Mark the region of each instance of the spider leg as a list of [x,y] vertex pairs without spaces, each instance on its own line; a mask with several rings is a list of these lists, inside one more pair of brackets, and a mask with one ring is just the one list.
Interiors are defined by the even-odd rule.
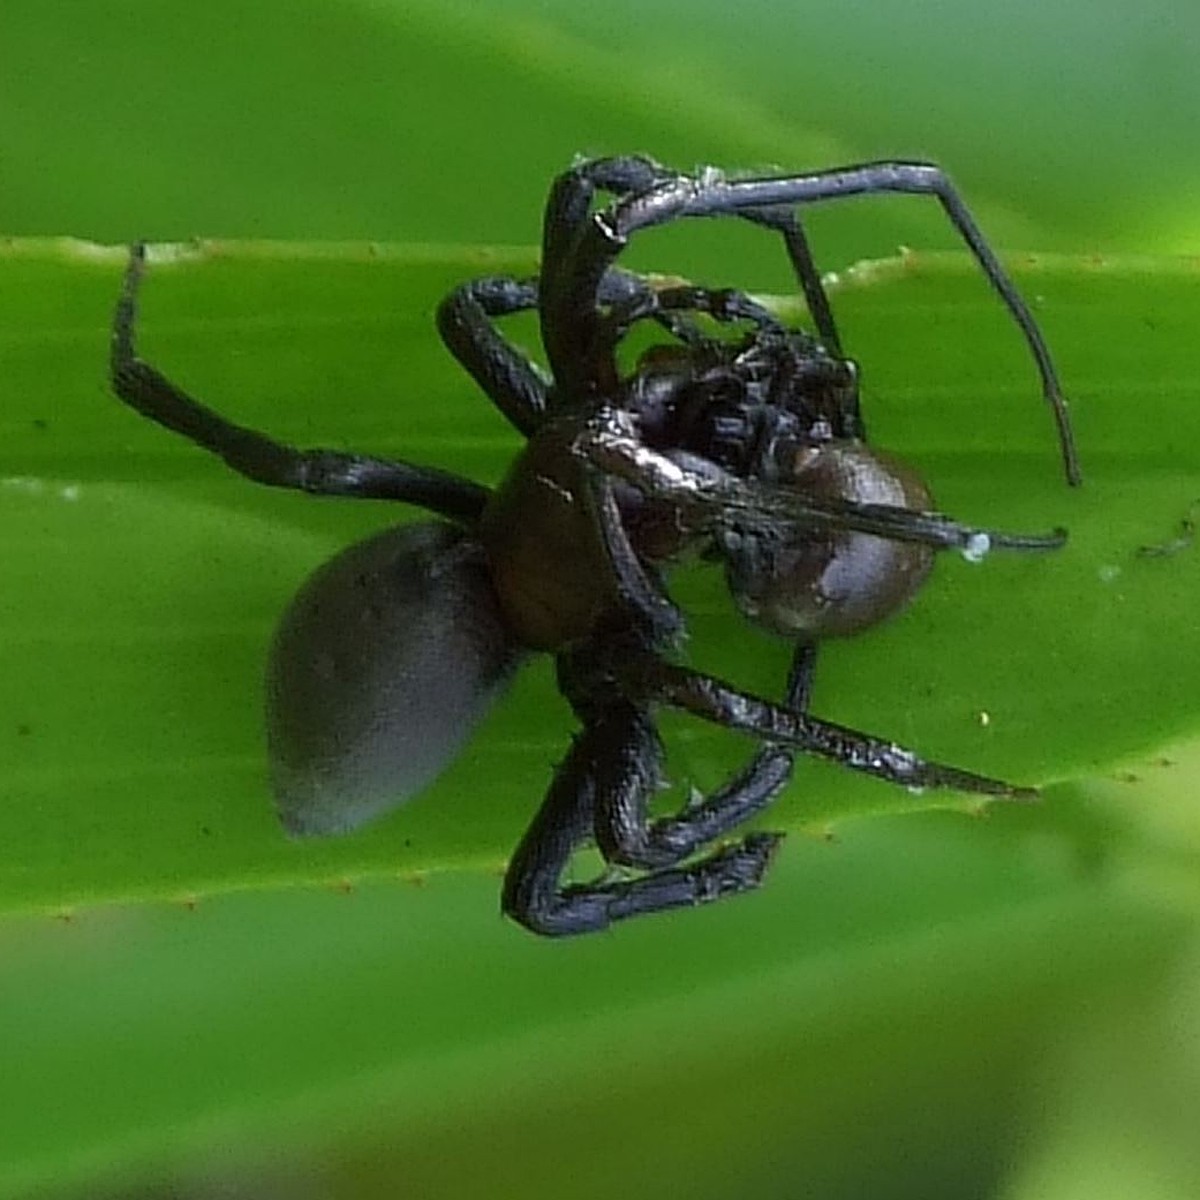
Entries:
[[519,432],[528,438],[538,428],[545,413],[548,384],[537,367],[500,334],[491,318],[538,308],[538,289],[535,281],[520,281],[507,277],[489,277],[475,280],[456,288],[440,304],[437,313],[437,327],[444,344]]
[[[596,794],[595,837],[608,861],[651,869],[673,866],[761,810],[785,787],[791,773],[794,751],[781,745],[765,745],[741,772],[696,806],[664,820],[648,823],[647,811],[660,752],[657,736],[646,712],[639,708],[625,716],[620,761],[634,765]],[[610,480],[601,475],[591,475],[587,492],[626,618],[631,620],[639,654],[648,646],[668,644],[682,632],[682,616],[636,556],[621,519]],[[560,657],[560,685],[585,723],[595,709],[628,708],[607,655],[584,650]],[[816,653],[814,645],[801,644],[796,649],[784,699],[785,708],[801,713],[807,708]]]
[[724,321],[743,319],[752,320],[761,327],[783,328],[771,314],[745,294],[734,289],[708,289],[657,280],[616,268],[610,268],[600,280],[596,301],[607,310],[600,320],[600,335],[607,345],[615,346],[639,320],[652,319],[683,343],[694,346],[708,340],[698,325],[684,314],[702,312]]
[[489,495],[487,488],[450,473],[402,462],[327,450],[300,450],[274,440],[261,433],[230,422],[185,393],[136,355],[135,334],[137,293],[144,267],[144,246],[133,246],[114,316],[111,346],[110,382],[116,395],[137,411],[222,458],[229,467],[252,480],[271,486],[293,488],[315,494],[404,501],[466,524],[476,521]]
[[[792,749],[764,743],[745,767],[707,796],[692,803],[678,813],[650,821],[647,808],[655,790],[661,747],[653,723],[643,710],[630,720],[628,762],[632,765],[596,793],[595,838],[607,862],[650,870],[673,867],[766,808],[789,783],[795,754]],[[801,712],[806,710],[816,656],[815,644],[797,646],[784,699],[787,709]]]
[[[615,630],[591,668],[594,677],[604,679],[638,707],[662,702],[723,726],[750,734],[772,745],[831,759],[842,765],[912,789],[949,788],[972,793],[1016,799],[1031,799],[1037,792],[936,762],[929,762],[893,742],[808,715],[803,703],[780,706],[741,691],[720,680],[661,660],[652,648],[668,640],[652,636],[663,628],[663,611],[681,618],[656,581],[647,572],[630,545],[610,486],[593,478],[589,491],[594,498],[594,510],[629,625],[624,633]],[[808,698],[802,649],[790,685],[802,702]],[[572,699],[582,716],[587,713],[582,697]],[[663,460],[671,469],[680,470],[669,460]],[[860,506],[879,510],[886,506]],[[615,813],[620,798],[613,800]]]
[[558,387],[571,396],[582,396],[590,390],[612,391],[618,379],[612,354],[596,356],[593,342],[602,282],[615,256],[602,262],[592,259],[580,266],[579,247],[592,220],[592,204],[598,190],[622,196],[634,194],[676,178],[675,174],[646,157],[630,156],[582,161],[558,177],[551,186],[543,221],[542,263],[540,276],[542,341]]
[[[541,424],[547,407],[550,384],[538,367],[507,340],[496,327],[493,318],[539,308],[539,288],[536,280],[517,280],[510,277],[484,277],[459,286],[442,301],[437,312],[437,327],[445,345],[518,431],[529,438]],[[650,317],[657,320],[682,341],[697,341],[701,335],[693,324],[679,317],[675,310],[701,311],[728,310],[727,321],[743,317],[765,324],[778,325],[766,311],[742,294],[729,291],[714,294],[706,305],[700,288],[658,304],[655,299],[663,291],[634,273],[609,268],[597,289],[599,302],[621,310],[635,310],[630,322]],[[612,336],[618,339],[627,331],[627,323]]]
[[[543,221],[543,272],[548,268],[553,274],[561,267],[569,274],[574,245],[580,231],[589,221],[593,201],[597,190],[623,196],[638,193],[677,178],[677,174],[645,156],[620,156],[581,161],[557,177],[551,186]],[[543,274],[543,287],[547,277]]]
[[580,280],[598,279],[607,265],[615,260],[636,230],[686,217],[735,214],[828,199],[887,192],[934,195],[1018,325],[1039,371],[1044,395],[1056,421],[1065,472],[1070,483],[1079,483],[1081,476],[1066,404],[1048,348],[1030,310],[1002,267],[965,204],[946,175],[937,167],[928,163],[884,161],[801,175],[751,179],[727,179],[715,172],[698,177],[681,176],[622,198],[581,227],[576,266]]
[[626,704],[592,714],[556,773],[543,804],[517,848],[507,870],[502,893],[502,910],[529,930],[551,937],[602,930],[614,922],[649,913],[698,905],[757,887],[781,838],[778,834],[756,833],[689,866],[658,871],[639,879],[564,886],[560,881],[574,851],[592,837],[598,798],[609,789],[628,786],[628,775],[641,769],[636,725],[645,716],[633,706]]
[[651,576],[638,558],[625,528],[610,478],[598,472],[586,471],[583,496],[605,549],[604,559],[611,571],[611,582],[620,601],[622,619],[631,621],[641,641],[650,646],[668,646],[678,641],[684,630],[684,617],[669,598],[660,582]]
[[748,220],[779,232],[782,236],[791,265],[804,293],[806,303],[823,345],[834,358],[845,358],[840,337],[824,285],[814,260],[808,240],[798,216],[789,207],[775,209],[750,209],[742,213]]
[[721,322],[750,321],[761,330],[765,329],[785,333],[785,327],[766,309],[745,293],[735,289],[712,289],[688,285],[670,285],[657,288],[647,285],[619,303],[613,303],[597,324],[603,344],[615,344],[623,338],[634,324],[645,319],[655,319],[682,341],[692,344],[706,340],[697,326],[690,322],[678,327],[673,319],[681,312],[704,313]]
[[941,514],[921,512],[897,506],[846,501],[816,501],[791,488],[740,479],[727,473],[699,475],[643,443],[624,412],[608,408],[599,410],[575,443],[575,452],[598,470],[630,484],[649,497],[677,505],[693,530],[731,531],[771,537],[798,527],[818,531],[854,531],[941,548],[957,548],[978,557],[992,548],[1035,550],[1057,549],[1065,543],[1067,533],[1060,529],[1044,534],[1023,534],[966,526]]
[[[789,207],[779,209],[747,210],[745,214],[751,221],[780,231],[794,272],[801,285],[809,311],[824,347],[831,356],[857,376],[857,364],[845,355],[825,287],[815,263],[808,240],[798,216]],[[861,413],[858,386],[842,388],[837,436],[865,440],[866,432]]]
[[723,681],[665,661],[644,650],[623,645],[609,664],[614,676],[633,703],[663,703],[728,728],[738,730],[772,743],[835,761],[841,765],[914,790],[947,789],[1017,800],[1036,799],[1037,791],[936,762],[927,761],[898,744],[772,703],[741,691]]
[[[597,190],[625,198],[689,178],[644,157],[629,156],[581,162],[554,181],[546,209],[543,244],[543,294],[553,299],[543,310],[543,337],[556,377],[577,387],[587,382],[587,371],[582,369],[572,378],[570,364],[590,365],[594,356],[588,328],[603,274],[593,259],[579,257],[593,213],[591,207]],[[842,358],[841,341],[827,296],[799,218],[788,206],[739,209],[735,215],[780,233],[793,268],[824,346],[834,357]],[[596,380],[600,389],[612,379]]]

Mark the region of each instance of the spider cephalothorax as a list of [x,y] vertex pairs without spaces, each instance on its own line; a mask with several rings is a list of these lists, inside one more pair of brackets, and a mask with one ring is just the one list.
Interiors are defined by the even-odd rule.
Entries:
[[[117,394],[137,410],[214,452],[251,480],[320,494],[401,500],[438,514],[442,521],[399,526],[350,548],[315,573],[298,594],[276,633],[268,671],[268,733],[273,782],[281,817],[294,833],[326,833],[351,828],[414,794],[444,767],[526,653],[539,649],[556,654],[559,685],[583,726],[507,869],[504,911],[539,934],[583,933],[635,915],[710,901],[758,886],[781,835],[761,832],[718,844],[783,790],[796,752],[811,753],[910,788],[948,787],[1003,798],[1029,795],[1031,790],[923,759],[892,742],[822,720],[807,711],[817,640],[864,629],[906,604],[929,572],[937,549],[1055,548],[1064,534],[1014,535],[971,528],[935,512],[928,489],[914,471],[865,443],[856,365],[847,357],[795,210],[804,203],[870,192],[901,191],[935,195],[1023,332],[1056,420],[1068,480],[1079,481],[1066,408],[1040,331],[948,180],[930,164],[887,162],[803,175],[733,180],[711,169],[688,176],[632,156],[581,162],[555,180],[546,209],[541,270],[534,281],[487,277],[458,287],[440,306],[437,325],[446,345],[527,442],[495,491],[435,469],[355,454],[298,450],[231,423],[195,401],[135,355],[135,301],[145,253],[135,246],[113,325],[112,380]],[[815,324],[815,333],[789,328],[743,291],[697,287],[620,270],[615,261],[636,231],[678,218],[737,216],[780,235]],[[687,553],[718,561],[744,615],[795,643],[791,670],[781,703],[755,697],[673,660],[685,620],[664,589],[667,569]],[[757,737],[761,747],[739,773],[671,817],[652,819],[648,807],[663,775],[654,713],[663,704]],[[494,319],[529,308],[538,311],[551,381],[503,338]],[[574,851],[588,840],[636,876],[565,886],[561,878]],[[660,325],[670,340],[646,350],[624,371],[618,361],[635,324]]]

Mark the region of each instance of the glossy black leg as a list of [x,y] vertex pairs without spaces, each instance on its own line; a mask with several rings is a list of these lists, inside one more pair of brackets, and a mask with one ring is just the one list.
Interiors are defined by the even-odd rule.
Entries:
[[618,619],[636,629],[640,640],[647,646],[664,648],[677,642],[685,630],[684,616],[670,599],[662,582],[640,562],[629,539],[615,496],[611,479],[597,471],[587,471],[584,476],[585,490],[583,498],[589,506],[593,522],[605,550],[604,559],[610,574],[610,583],[619,600]]
[[711,289],[688,285],[671,284],[658,287],[646,286],[620,303],[613,304],[597,324],[603,344],[616,345],[636,322],[648,319],[656,320],[683,341],[694,344],[703,339],[694,323],[678,328],[673,320],[679,313],[703,313],[721,322],[748,321],[761,330],[771,330],[784,335],[785,329],[775,316],[743,292],[735,289]]
[[666,704],[730,729],[739,730],[763,741],[832,760],[848,768],[915,790],[947,789],[1008,799],[1027,800],[1037,798],[1036,790],[920,758],[916,753],[896,743],[781,706],[742,691],[721,680],[663,660],[648,652],[625,647],[613,654],[609,668],[632,704]]
[[114,317],[111,348],[111,384],[117,396],[137,411],[222,458],[229,467],[255,482],[329,496],[395,500],[413,504],[460,522],[474,523],[489,496],[488,489],[451,473],[397,461],[322,449],[300,450],[274,440],[257,431],[230,422],[185,393],[136,355],[135,334],[137,293],[144,265],[144,248],[137,244],[132,251]]
[[740,478],[716,469],[702,475],[645,444],[628,414],[612,408],[600,408],[573,444],[576,453],[598,471],[635,487],[646,497],[679,507],[691,529],[716,534],[728,527],[745,534],[778,537],[782,531],[853,531],[979,555],[994,549],[1051,550],[1063,547],[1067,534],[1061,529],[1033,535],[964,525],[944,515],[889,505],[812,499],[794,489]]
[[[657,787],[661,750],[654,724],[644,712],[629,721],[629,737],[624,756],[630,764],[597,790],[595,828],[597,842],[607,861],[649,870],[673,866],[730,832],[764,809],[784,790],[792,773],[795,750],[771,744],[762,745],[747,765],[714,791],[675,814],[651,821],[647,809]],[[786,708],[800,713],[807,709],[816,654],[814,645],[801,645],[795,653],[783,702]]]
[[590,304],[595,282],[619,255],[635,231],[681,218],[757,213],[752,219],[765,220],[765,214],[780,206],[890,192],[934,195],[1019,327],[1040,373],[1043,392],[1056,420],[1065,472],[1070,483],[1079,483],[1080,471],[1065,401],[1052,360],[1034,317],[988,244],[971,213],[944,172],[929,163],[884,161],[807,174],[753,179],[728,179],[716,172],[698,177],[680,176],[628,194],[581,225],[575,250],[575,309]]
[[506,277],[490,277],[472,281],[457,288],[442,301],[437,312],[437,327],[445,345],[517,430],[527,437],[537,429],[545,412],[548,383],[537,368],[499,333],[492,318],[538,308],[539,295],[536,282],[520,281]]
[[563,885],[561,879],[575,850],[592,837],[598,793],[621,780],[622,770],[636,762],[636,747],[629,738],[629,709],[613,711],[585,726],[555,776],[545,800],[508,866],[502,894],[502,910],[528,929],[545,936],[561,936],[600,931],[615,922],[650,913],[703,904],[758,887],[779,842],[780,835],[757,833],[692,865],[659,871],[635,880]]
[[556,384],[567,395],[580,398],[614,389],[618,378],[612,353],[596,355],[598,300],[604,278],[613,260],[582,262],[578,253],[587,240],[587,230],[594,218],[592,206],[598,190],[626,197],[675,178],[675,174],[647,158],[632,156],[584,161],[559,176],[551,186],[543,223],[542,265],[540,274],[542,339]]
[[[589,387],[599,393],[615,383],[615,369],[610,356],[596,352],[611,343],[596,325],[596,308],[609,258],[602,265],[589,250],[588,227],[599,216],[591,210],[598,190],[623,198],[689,179],[650,160],[637,156],[584,161],[559,177],[552,186],[544,221],[542,291],[546,302],[542,310],[543,339],[556,379],[582,395]],[[842,357],[840,339],[825,290],[798,217],[789,207],[746,208],[733,214],[780,233],[824,346],[835,357]]]

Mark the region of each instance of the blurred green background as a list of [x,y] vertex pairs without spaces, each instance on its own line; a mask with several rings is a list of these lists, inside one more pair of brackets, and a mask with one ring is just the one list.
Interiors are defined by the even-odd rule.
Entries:
[[[987,822],[936,812],[839,822],[834,843],[793,835],[767,889],[741,903],[667,917],[568,945],[538,943],[496,917],[497,871],[570,727],[537,671],[492,739],[515,749],[484,835],[445,852],[471,870],[206,896],[119,906],[74,907],[80,879],[104,878],[106,855],[161,825],[171,861],[191,862],[197,844],[177,837],[169,794],[194,792],[224,851],[250,845],[240,878],[273,878],[252,842],[275,837],[250,730],[225,743],[247,711],[218,708],[256,686],[255,647],[293,568],[381,515],[306,514],[291,542],[255,519],[282,511],[116,409],[103,390],[104,309],[119,263],[49,250],[31,267],[9,246],[0,358],[1,622],[10,672],[0,680],[0,802],[17,814],[0,852],[4,894],[29,896],[61,867],[65,911],[0,920],[0,1194],[231,1196],[555,1195],[1193,1197],[1200,1182],[1192,1116],[1200,1099],[1196,749],[1180,716],[1132,761],[1075,768],[1038,809],[992,811]],[[1143,448],[1194,465],[1195,359],[1184,287],[1150,305],[1154,267],[1121,256],[1200,253],[1200,14],[1191,3],[742,3],[489,4],[337,3],[5,3],[0,8],[0,236],[385,240],[451,278],[530,259],[548,180],[578,153],[645,151],[671,163],[800,168],[881,156],[934,157],[951,172],[998,247],[1112,259],[1115,285],[1128,278],[1128,323],[1104,344],[1174,414],[1165,429],[1147,408]],[[292,344],[324,339],[322,308],[291,289],[274,304],[267,268],[256,293],[236,277],[220,321],[204,316],[209,293],[163,271],[158,291],[171,324],[157,345],[214,390],[272,380],[285,405],[354,440],[395,410],[425,360],[384,363],[379,309],[356,311],[343,333],[366,328],[384,402],[363,416],[361,372],[332,394],[303,379]],[[214,614],[245,641],[246,661],[193,664],[204,681],[196,705],[89,691],[96,679],[156,680],[177,656],[130,602],[130,542],[145,528],[155,598],[177,577],[179,628]],[[891,199],[822,208],[810,222],[823,266],[955,242],[932,205]],[[685,230],[634,249],[641,262],[757,288],[787,288],[776,247],[744,230]],[[440,428],[436,402],[408,415],[383,449],[417,446],[485,479],[504,462],[497,427]],[[89,760],[113,729],[179,757],[175,776]],[[82,482],[96,525],[41,528],[36,491]],[[831,674],[928,634],[919,608],[879,642],[830,650]],[[1052,524],[1065,503],[1055,480],[994,517]],[[226,572],[186,571],[196,528],[233,539]],[[402,300],[395,314],[398,347],[437,353]],[[1147,512],[1145,529],[1169,537],[1184,505]],[[361,844],[400,847],[407,813]],[[238,572],[258,571],[250,611],[238,616]],[[316,848],[301,864],[319,879],[341,851]],[[1006,695],[1038,685],[1037,661],[1015,670]],[[1163,692],[1184,691],[1193,659],[1181,653],[1182,678],[1160,669]],[[1026,408],[1014,420],[1032,442],[1044,413]],[[83,599],[61,586],[76,561],[87,582]],[[61,801],[70,828],[32,817]],[[120,791],[119,820],[88,805]],[[31,762],[34,733],[61,749]],[[437,793],[452,829],[455,785]],[[92,571],[116,547],[108,576]]]

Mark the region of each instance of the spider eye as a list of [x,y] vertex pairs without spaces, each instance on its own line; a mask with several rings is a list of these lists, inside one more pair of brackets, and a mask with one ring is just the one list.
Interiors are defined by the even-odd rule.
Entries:
[[504,627],[482,558],[462,531],[443,523],[421,523],[393,528],[351,547],[320,567],[302,586],[281,621],[270,654],[267,685],[267,726],[273,788],[282,821],[295,834],[321,834],[350,830],[412,796],[434,778],[453,757],[507,681],[520,656]]

